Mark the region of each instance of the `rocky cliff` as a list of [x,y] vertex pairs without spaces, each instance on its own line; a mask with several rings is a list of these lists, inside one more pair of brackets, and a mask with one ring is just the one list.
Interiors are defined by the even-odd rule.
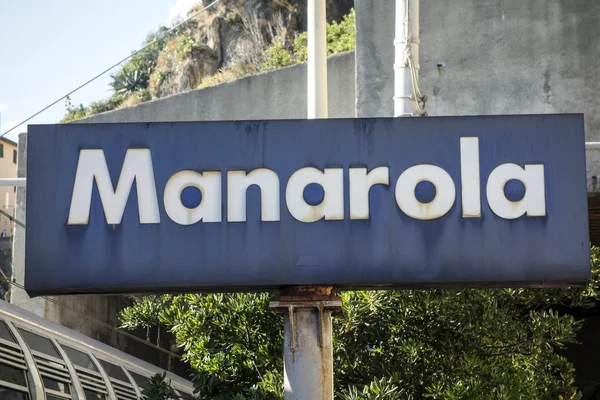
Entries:
[[[131,106],[151,99],[155,99],[265,71],[304,61],[306,57],[307,0],[223,0],[195,17],[174,31],[169,32],[167,26],[149,34],[144,44],[152,43],[149,47],[135,55],[112,76],[113,95],[108,99],[93,103],[86,107],[82,105],[75,107],[68,101],[64,122],[117,108]],[[347,51],[354,47],[354,21],[352,11],[354,0],[327,0],[329,53]],[[206,7],[200,2],[187,13],[191,16]],[[341,37],[345,43],[341,46],[338,42]]]

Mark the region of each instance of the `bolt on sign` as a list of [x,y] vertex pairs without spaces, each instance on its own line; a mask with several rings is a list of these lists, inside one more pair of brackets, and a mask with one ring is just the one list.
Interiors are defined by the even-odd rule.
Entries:
[[583,116],[579,115],[536,115],[528,116],[436,117],[408,119],[355,119],[169,123],[35,125],[28,128],[26,288],[32,294],[271,290],[286,285],[328,284],[343,288],[378,288],[579,284],[585,282],[590,274]]

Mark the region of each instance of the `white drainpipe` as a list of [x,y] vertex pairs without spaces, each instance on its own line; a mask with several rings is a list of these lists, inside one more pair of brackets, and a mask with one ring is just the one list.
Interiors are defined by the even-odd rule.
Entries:
[[394,117],[416,116],[419,115],[418,103],[415,97],[415,91],[411,69],[409,62],[409,54],[411,59],[416,77],[418,77],[419,69],[419,0],[396,0],[395,35],[394,43],[395,47],[394,79],[395,83],[394,102]]

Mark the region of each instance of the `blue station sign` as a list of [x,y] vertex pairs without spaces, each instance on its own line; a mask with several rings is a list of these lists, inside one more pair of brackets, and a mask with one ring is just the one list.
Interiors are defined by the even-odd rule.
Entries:
[[584,283],[590,275],[584,132],[582,115],[534,115],[524,116],[442,117],[388,119],[291,120],[232,122],[34,125],[29,127],[27,165],[26,289],[32,294],[216,291],[245,291],[275,289],[287,285],[329,284],[341,288],[555,285]]

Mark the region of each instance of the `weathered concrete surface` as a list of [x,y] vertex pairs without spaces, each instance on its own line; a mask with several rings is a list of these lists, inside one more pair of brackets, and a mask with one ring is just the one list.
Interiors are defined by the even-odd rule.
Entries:
[[[527,0],[421,0],[420,14],[421,58],[421,88],[429,96],[428,115],[534,114],[539,113],[585,113],[586,141],[600,141],[600,82],[597,64],[600,58],[600,2],[584,0]],[[356,62],[357,115],[362,117],[393,116],[394,0],[356,0],[357,39]],[[591,193],[600,193],[598,182],[591,177],[600,175],[600,159],[598,151],[588,152],[588,188]]]
[[[195,90],[145,103],[132,107],[100,114],[76,121],[88,123],[117,122],[148,122],[171,121],[280,119],[305,119],[307,115],[306,94],[306,63],[266,73],[249,77],[212,87]],[[354,117],[354,101],[355,97],[354,82],[354,52],[349,52],[329,57],[328,66],[329,118]]]
[[600,118],[596,111],[600,104],[597,94],[600,89],[597,64],[600,59],[600,2],[584,0],[530,0],[526,1],[514,0],[442,0],[430,1],[424,0],[422,8],[422,86],[430,97],[430,111],[432,115],[554,113],[584,113],[586,120],[586,140],[597,140],[600,136]]
[[394,110],[393,100],[394,82],[393,66],[394,60],[394,24],[395,0],[355,0],[356,33],[356,48],[355,52],[356,60],[355,66],[356,74],[355,80],[356,92],[356,117],[392,117]]
[[[600,2],[584,0],[558,0],[550,2],[542,0],[421,0],[421,86],[429,97],[428,111],[430,115],[459,115],[557,113],[585,113],[588,140],[600,139],[600,118],[596,112],[600,103],[597,94],[600,90],[597,63],[600,57]],[[393,116],[394,0],[357,0],[357,63],[357,111],[359,116]]]
[[[111,346],[159,367],[184,377],[188,375],[188,367],[181,361],[149,346],[117,332],[113,329],[108,328],[104,324],[114,327],[120,326],[119,313],[125,308],[132,305],[133,301],[131,297],[116,295],[68,295],[48,297],[58,302],[46,301],[44,318],[74,330],[94,339]],[[171,334],[162,330],[159,341],[162,348],[169,349],[174,342]],[[146,331],[140,328],[131,333],[142,339],[146,338]],[[148,336],[152,343],[156,344],[157,340],[156,333],[156,328],[152,328]],[[93,319],[83,317],[83,315],[89,316]]]

